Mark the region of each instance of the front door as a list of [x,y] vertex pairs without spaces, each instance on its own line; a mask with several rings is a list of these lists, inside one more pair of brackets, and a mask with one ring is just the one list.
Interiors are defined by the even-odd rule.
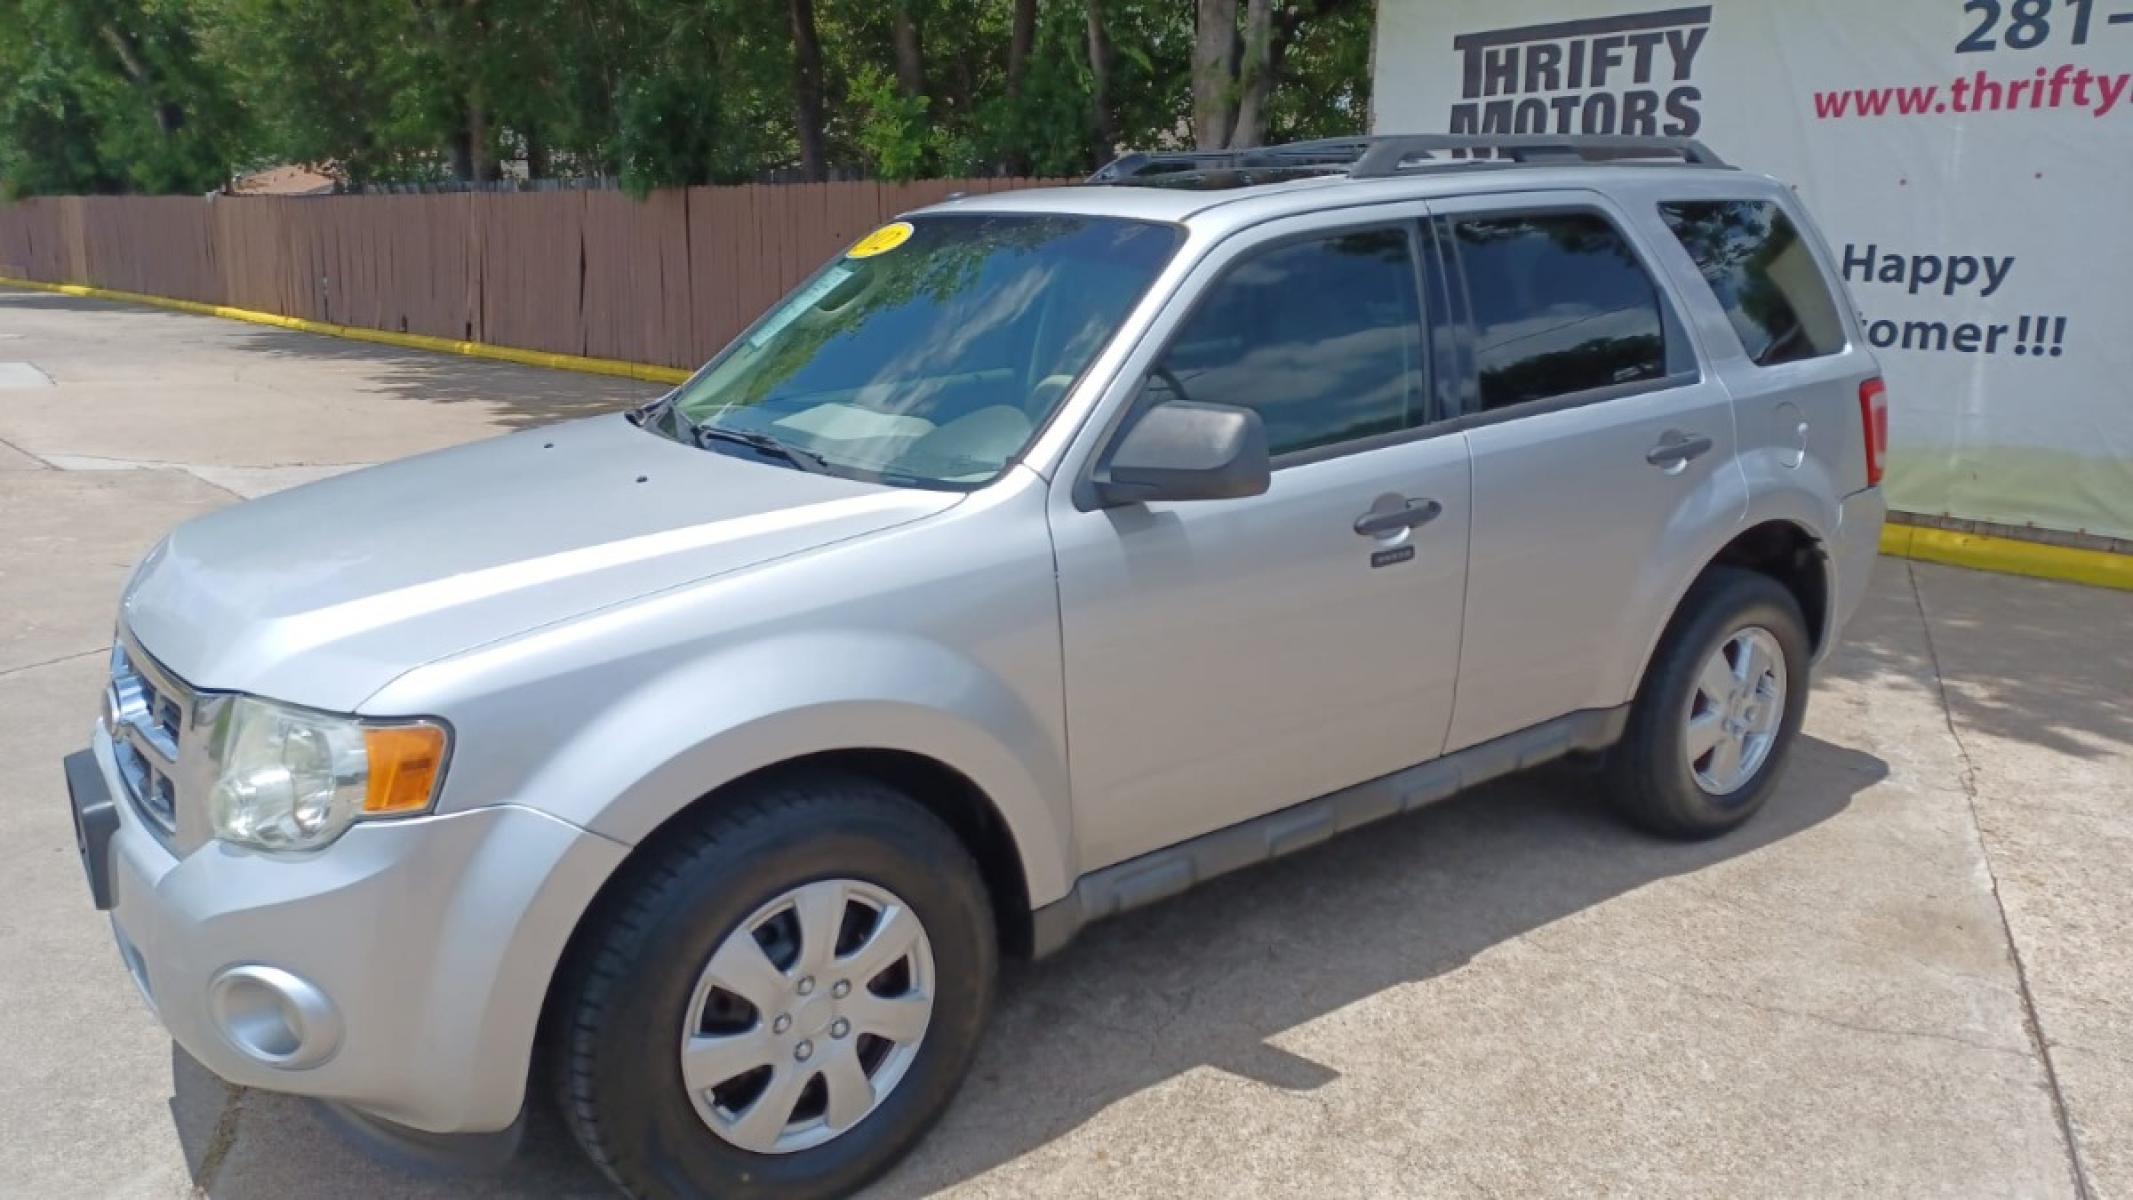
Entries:
[[1468,459],[1464,435],[1432,429],[1415,221],[1386,216],[1366,225],[1353,213],[1308,218],[1243,234],[1213,251],[1131,361],[1123,385],[1141,406],[1179,398],[1253,407],[1266,423],[1275,469],[1268,493],[1240,500],[1150,504],[1082,511],[1062,479],[1052,511],[1064,639],[1070,752],[1082,870],[1092,870],[1424,761],[1442,750],[1458,663],[1468,525]]

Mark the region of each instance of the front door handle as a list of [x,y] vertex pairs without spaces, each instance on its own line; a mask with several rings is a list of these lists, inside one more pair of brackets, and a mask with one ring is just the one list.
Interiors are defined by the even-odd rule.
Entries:
[[1710,437],[1703,435],[1690,435],[1678,430],[1668,430],[1661,437],[1660,441],[1646,452],[1645,459],[1651,465],[1669,469],[1678,469],[1690,461],[1712,449],[1714,443]]
[[1424,525],[1441,514],[1444,506],[1432,499],[1407,500],[1400,508],[1374,508],[1358,517],[1353,526],[1355,533],[1364,536],[1378,536]]

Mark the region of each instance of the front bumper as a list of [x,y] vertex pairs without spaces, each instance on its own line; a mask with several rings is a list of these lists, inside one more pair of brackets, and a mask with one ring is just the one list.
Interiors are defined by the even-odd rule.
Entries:
[[[91,746],[104,790],[116,799],[117,826],[103,851],[114,932],[128,970],[173,1038],[194,1058],[231,1083],[343,1102],[386,1121],[432,1133],[491,1132],[509,1127],[522,1107],[534,1033],[550,978],[576,922],[628,848],[532,809],[502,804],[437,816],[360,823],[325,850],[299,856],[265,854],[213,841],[179,859],[158,840],[123,796],[109,734],[100,723]],[[326,1038],[280,1060],[245,1047],[246,1022],[281,1019]],[[312,990],[314,1011],[281,1010],[253,981],[288,978]],[[81,811],[81,790],[95,787],[78,768],[69,775]]]

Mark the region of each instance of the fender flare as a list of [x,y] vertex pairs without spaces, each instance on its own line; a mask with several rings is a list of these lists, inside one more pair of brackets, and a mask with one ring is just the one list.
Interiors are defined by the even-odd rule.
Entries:
[[[1670,627],[1689,591],[1726,549],[1750,530],[1773,523],[1790,524],[1800,529],[1817,547],[1827,546],[1827,528],[1820,512],[1826,505],[1807,492],[1788,489],[1756,494],[1739,524],[1707,540],[1699,549],[1700,568],[1670,588],[1660,619],[1651,625],[1640,644],[1633,677],[1636,689],[1641,689],[1642,682],[1665,631]],[[1826,550],[1818,555],[1826,594],[1835,594]],[[1830,632],[1826,629],[1811,632],[1822,645]],[[1824,613],[1824,626],[1832,619],[1831,613]]]

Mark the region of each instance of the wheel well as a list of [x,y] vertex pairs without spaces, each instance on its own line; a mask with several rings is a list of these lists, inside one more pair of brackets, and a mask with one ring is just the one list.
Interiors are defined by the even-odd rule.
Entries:
[[767,775],[796,769],[827,768],[871,778],[899,790],[940,818],[967,848],[980,869],[991,900],[1003,955],[1027,958],[1031,953],[1033,941],[1032,911],[1018,849],[992,802],[966,775],[932,758],[904,751],[856,749],[820,753],[782,762],[729,781],[676,812],[635,846],[581,913],[549,982],[538,1027],[530,1083],[536,1092],[545,1095],[543,1075],[549,1055],[539,1048],[555,1044],[563,985],[588,953],[590,936],[666,838],[682,835],[691,814],[699,814]]
[[1798,525],[1783,520],[1765,522],[1742,532],[1722,549],[1711,564],[1750,569],[1774,578],[1794,596],[1806,621],[1812,650],[1819,653],[1826,633],[1828,606],[1828,585],[1825,554],[1819,541]]
[[826,752],[769,769],[780,770],[798,766],[826,767],[873,779],[899,790],[940,818],[967,848],[984,878],[999,930],[1003,954],[1027,957],[1031,947],[1031,903],[1018,849],[1009,830],[989,797],[963,773],[937,760],[913,752],[867,749]]
[[580,949],[578,944],[615,902],[616,894],[625,889],[668,838],[680,835],[688,826],[690,817],[718,804],[765,776],[794,770],[831,769],[872,779],[902,792],[937,816],[963,843],[980,869],[993,907],[1003,954],[1027,957],[1032,945],[1031,905],[1017,846],[992,802],[966,775],[938,761],[912,752],[874,749],[856,749],[818,753],[774,764],[729,781],[683,807],[643,838],[617,867],[579,918],[556,974],[559,980]]

